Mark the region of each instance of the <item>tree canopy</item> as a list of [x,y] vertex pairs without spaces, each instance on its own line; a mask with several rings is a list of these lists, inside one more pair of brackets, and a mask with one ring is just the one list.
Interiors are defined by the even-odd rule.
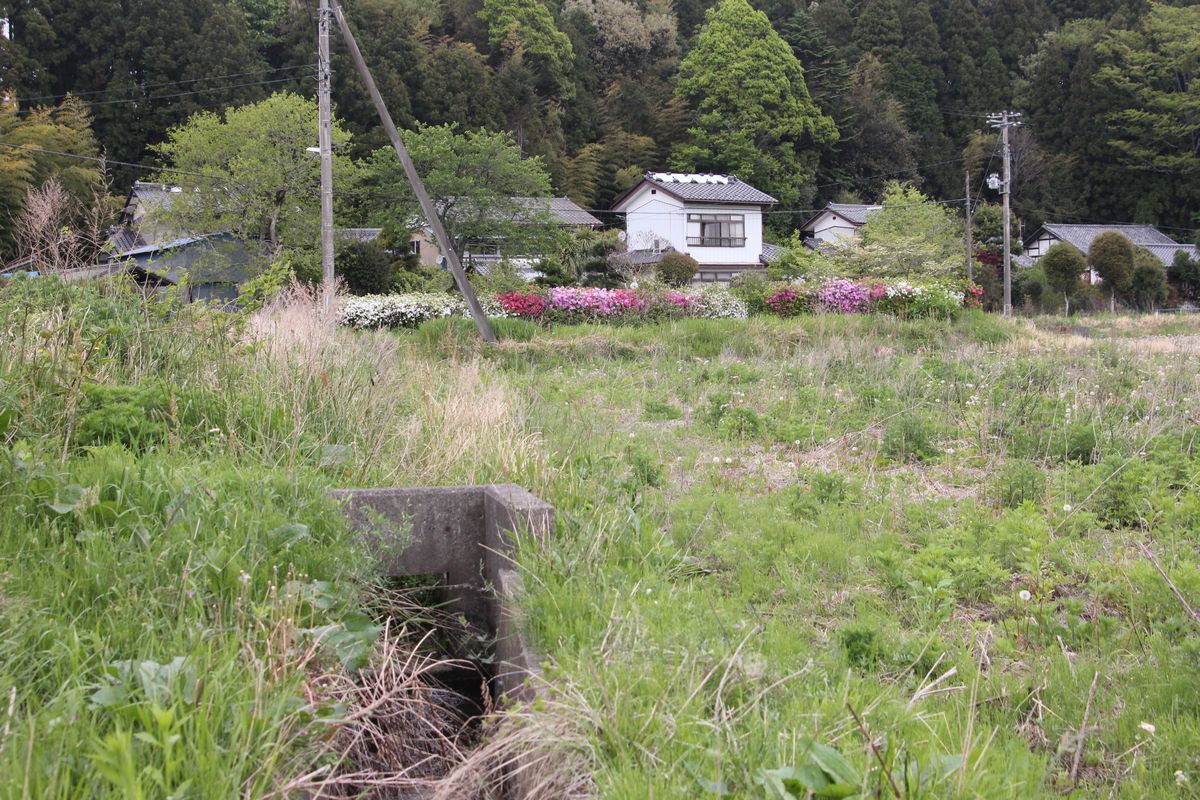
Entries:
[[[162,181],[183,187],[163,216],[178,231],[227,231],[245,239],[259,239],[275,247],[285,244],[304,246],[315,241],[319,227],[319,161],[307,148],[315,146],[318,115],[316,102],[283,91],[256,103],[229,109],[223,115],[202,112],[170,131],[167,140],[154,148],[166,164],[161,173]],[[335,151],[348,145],[350,136],[336,123],[332,131]],[[335,159],[335,175],[350,175],[350,163],[343,157]]]
[[689,141],[677,147],[671,160],[677,169],[730,172],[774,195],[784,207],[811,203],[815,194],[815,175],[822,149],[838,140],[836,124],[814,105],[804,80],[804,70],[791,49],[771,25],[766,15],[753,9],[746,0],[723,0],[709,11],[697,44],[682,61],[676,91],[695,111],[695,125],[688,130]]
[[[538,158],[523,158],[510,134],[479,131],[461,132],[451,125],[421,126],[401,134],[459,257],[470,241],[502,239],[509,243],[510,251],[543,244],[557,232],[549,220],[548,208],[527,198],[547,198],[550,193],[550,177]],[[364,166],[360,195],[372,222],[392,230],[415,230],[425,223],[394,152],[388,147],[375,152]]]

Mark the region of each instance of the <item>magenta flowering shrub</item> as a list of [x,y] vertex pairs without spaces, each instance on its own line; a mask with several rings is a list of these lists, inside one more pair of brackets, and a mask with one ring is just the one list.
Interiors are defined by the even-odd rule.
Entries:
[[548,296],[548,307],[551,313],[560,318],[566,319],[623,317],[639,315],[647,306],[647,300],[632,289],[613,289],[561,287],[551,289]]
[[795,316],[808,310],[810,305],[810,297],[801,287],[794,285],[788,285],[778,290],[765,299],[764,303],[767,309],[776,314],[783,317]]
[[509,316],[535,320],[540,319],[545,312],[547,305],[546,299],[539,293],[535,291],[516,291],[515,292],[496,294],[496,300]]
[[832,278],[820,287],[816,294],[817,305],[822,311],[851,314],[856,313],[864,313],[869,310],[871,299],[871,294],[869,289],[852,281],[841,278]]

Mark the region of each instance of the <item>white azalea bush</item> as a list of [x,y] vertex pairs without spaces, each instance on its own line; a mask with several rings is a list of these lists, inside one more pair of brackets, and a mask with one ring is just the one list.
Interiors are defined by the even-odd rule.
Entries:
[[347,298],[342,301],[340,309],[340,320],[343,325],[362,329],[415,327],[428,320],[466,314],[466,307],[461,297],[445,293],[407,293],[405,294],[371,295]]

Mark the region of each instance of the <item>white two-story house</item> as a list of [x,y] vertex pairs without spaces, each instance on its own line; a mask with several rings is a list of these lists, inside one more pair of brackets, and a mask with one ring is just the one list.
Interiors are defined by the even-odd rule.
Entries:
[[613,211],[624,215],[628,256],[632,263],[650,265],[671,249],[694,257],[700,266],[693,282],[725,282],[745,271],[763,269],[774,247],[763,243],[763,211],[776,203],[776,199],[733,176],[712,174],[652,172],[613,204]]

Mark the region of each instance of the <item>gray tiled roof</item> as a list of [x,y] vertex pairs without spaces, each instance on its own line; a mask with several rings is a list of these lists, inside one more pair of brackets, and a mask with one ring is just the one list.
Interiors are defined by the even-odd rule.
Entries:
[[1094,239],[1101,234],[1110,231],[1117,232],[1129,239],[1136,246],[1157,245],[1175,245],[1174,240],[1150,225],[1136,224],[1125,224],[1105,225],[1045,223],[1042,229],[1060,240],[1071,244],[1086,253]]
[[1151,245],[1138,245],[1151,252],[1159,258],[1165,266],[1170,266],[1174,261],[1176,254],[1181,251],[1187,254],[1190,258],[1194,259],[1200,256],[1200,252],[1196,245],[1186,244],[1158,245],[1153,244]]
[[826,207],[827,210],[840,215],[847,220],[857,225],[865,224],[868,218],[876,211],[880,210],[883,206],[860,204],[830,203]]
[[[1144,248],[1152,252],[1162,260],[1164,264],[1171,264],[1176,251],[1183,250],[1195,254],[1195,245],[1181,245],[1151,225],[1143,224],[1075,224],[1045,223],[1041,230],[1064,242],[1071,244],[1086,254],[1095,238],[1104,232],[1116,232],[1128,238],[1135,246]],[[1037,240],[1040,232],[1028,241]]]
[[659,263],[664,253],[669,251],[642,249],[629,251],[616,257],[626,262],[631,265],[638,266],[652,265]]
[[650,172],[645,175],[645,179],[683,200],[696,202],[765,205],[770,205],[778,202],[775,198],[742,181],[735,176],[704,173],[676,173]]
[[345,240],[360,242],[371,242],[376,240],[382,232],[382,228],[339,228],[334,229],[335,237]]
[[533,197],[512,197],[514,201],[518,202],[533,210],[547,210],[555,222],[560,225],[569,226],[599,227],[602,223],[599,219],[566,197],[541,198]]
[[770,243],[764,242],[762,247],[762,251],[760,257],[760,261],[765,264],[769,264],[777,260],[787,252],[787,248],[782,246]]

